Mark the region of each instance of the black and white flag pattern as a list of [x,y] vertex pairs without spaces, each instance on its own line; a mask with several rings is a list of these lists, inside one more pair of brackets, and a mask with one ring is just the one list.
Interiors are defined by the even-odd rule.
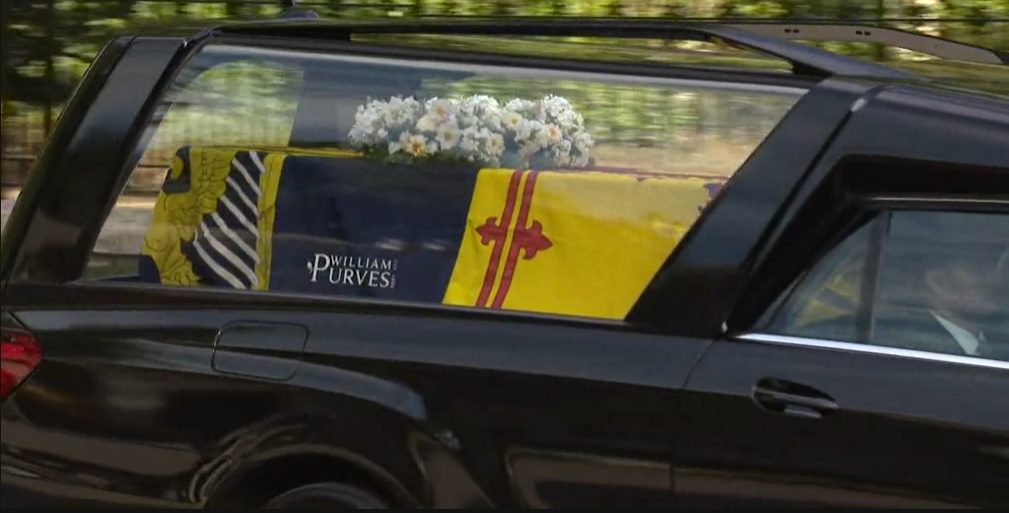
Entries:
[[265,171],[261,155],[253,151],[237,152],[231,163],[225,182],[225,191],[218,199],[216,210],[202,217],[192,244],[192,260],[196,271],[206,284],[241,289],[254,289],[259,284],[255,269],[260,260],[256,250],[259,235],[257,225],[259,217],[258,202],[261,195],[260,178]]

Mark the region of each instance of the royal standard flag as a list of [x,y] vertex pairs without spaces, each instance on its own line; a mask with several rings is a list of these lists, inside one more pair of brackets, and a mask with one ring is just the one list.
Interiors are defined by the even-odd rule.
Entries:
[[480,171],[467,217],[467,226],[443,302],[449,304],[617,319],[623,318],[697,216],[720,182],[711,178],[674,176],[633,172],[579,171],[520,171],[488,168]]
[[178,285],[197,285],[435,303],[615,319],[623,318],[723,181],[710,177],[671,175],[624,169],[541,171],[448,166],[443,163],[382,164],[345,151],[195,147],[179,150],[157,201],[151,226],[145,241],[139,273],[142,280]]
[[142,280],[174,285],[194,285],[440,303],[452,271],[477,173],[472,167],[388,165],[360,158],[352,152],[192,147],[179,150],[156,203],[153,221],[145,240],[139,275]]

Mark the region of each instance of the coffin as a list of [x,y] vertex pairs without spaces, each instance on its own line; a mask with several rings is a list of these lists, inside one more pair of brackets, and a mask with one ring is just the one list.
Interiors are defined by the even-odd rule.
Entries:
[[157,200],[151,228],[146,235],[140,265],[141,280],[171,285],[219,287],[435,303],[614,319],[622,319],[698,215],[723,184],[723,178],[652,173],[637,169],[518,170],[439,163],[389,164],[369,160],[349,151],[255,148],[191,147],[179,149]]

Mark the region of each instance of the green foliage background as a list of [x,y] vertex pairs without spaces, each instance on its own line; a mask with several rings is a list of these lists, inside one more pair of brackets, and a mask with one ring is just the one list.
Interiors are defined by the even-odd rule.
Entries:
[[[259,19],[277,16],[281,11],[279,0],[179,1],[153,0],[0,0],[2,75],[0,94],[2,101],[2,184],[18,183],[43,142],[60,109],[95,54],[111,38],[121,33],[154,33],[167,27],[196,29],[226,20]],[[298,4],[325,17],[366,17],[436,15],[604,16],[649,16],[683,18],[789,18],[869,21],[1001,49],[1009,49],[1009,0],[564,0],[304,0]],[[885,59],[901,66],[928,71],[930,64],[912,61],[900,62],[903,56],[885,53],[872,45],[845,43],[824,44],[833,50],[876,59]],[[625,111],[619,106],[635,103],[613,101],[604,110],[617,119],[649,123],[637,113]],[[698,105],[692,103],[683,107],[693,111],[670,113],[680,123],[693,123]],[[966,69],[953,71],[984,79],[988,71]]]

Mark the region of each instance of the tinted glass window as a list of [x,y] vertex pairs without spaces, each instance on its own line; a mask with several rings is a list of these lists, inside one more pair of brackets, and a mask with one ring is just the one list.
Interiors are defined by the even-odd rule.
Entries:
[[234,145],[238,147],[283,147],[287,145],[293,125],[301,81],[301,68],[286,63],[256,59],[246,59],[221,63],[208,69],[187,69],[162,100],[151,124],[146,130],[143,153],[124,190],[103,227],[85,272],[85,278],[103,278],[136,275],[138,257],[152,222],[154,207],[166,178],[166,170],[179,165],[175,161],[180,148],[206,145]]
[[861,309],[861,296],[867,261],[870,251],[873,222],[858,229],[833,250],[798,283],[789,297],[774,313],[771,325],[771,331],[807,337],[847,341],[857,341],[859,337],[858,331]]
[[104,229],[88,270],[89,279],[129,280],[173,286],[202,286],[432,303],[622,319],[665,259],[733,172],[793,105],[803,90],[749,85],[373,58],[212,44],[187,64],[149,125],[141,163]]
[[[871,224],[857,231],[825,257],[807,276],[803,277],[781,306],[774,311],[767,324],[770,332],[799,336],[870,343],[877,345],[1004,360],[1009,360],[1009,214],[919,211],[897,211],[875,221],[885,223],[886,231],[879,246],[873,243]],[[873,271],[878,271],[878,281],[872,281]],[[863,293],[865,287],[873,287],[869,294]],[[877,260],[878,268],[869,264]]]
[[875,344],[1009,360],[1009,215],[972,213],[932,212],[897,212],[892,217],[889,234],[882,253],[879,287],[872,340]]

